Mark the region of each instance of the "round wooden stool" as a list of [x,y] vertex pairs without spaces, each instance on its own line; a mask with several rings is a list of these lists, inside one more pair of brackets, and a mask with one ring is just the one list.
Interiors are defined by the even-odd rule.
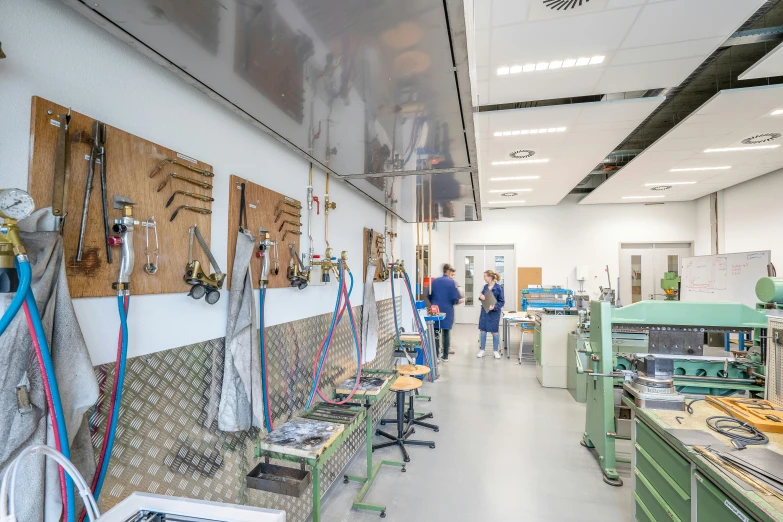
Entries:
[[397,437],[378,429],[375,434],[385,437],[392,442],[381,443],[373,446],[373,451],[379,449],[396,445],[400,447],[403,457],[404,462],[410,462],[410,458],[405,447],[406,444],[414,445],[427,446],[434,449],[436,444],[432,441],[427,441],[409,440],[410,435],[416,432],[409,422],[406,427],[405,404],[405,394],[413,391],[422,386],[422,381],[408,376],[400,376],[391,387],[392,391],[396,392],[397,396]]
[[[430,419],[434,418],[432,413],[422,414],[417,417],[414,410],[414,404],[416,397],[412,393],[409,399],[409,406],[408,410],[405,414],[405,421],[411,424],[419,425],[433,430],[439,432],[439,426],[430,423],[422,422],[426,419]],[[422,375],[426,375],[430,373],[430,367],[423,365],[408,364],[406,365],[400,365],[395,368],[397,372],[404,376]],[[391,422],[396,422],[396,419],[382,419],[380,424],[384,425]],[[418,395],[418,387],[414,392]]]

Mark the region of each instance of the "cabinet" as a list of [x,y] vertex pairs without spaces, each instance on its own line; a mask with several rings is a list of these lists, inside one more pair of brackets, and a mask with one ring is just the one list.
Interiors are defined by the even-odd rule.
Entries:
[[542,311],[536,313],[536,323],[534,331],[534,353],[536,361],[536,375],[539,382],[543,387],[562,388],[567,388],[568,335],[576,329],[578,319],[578,315],[560,315],[563,311],[549,313]]

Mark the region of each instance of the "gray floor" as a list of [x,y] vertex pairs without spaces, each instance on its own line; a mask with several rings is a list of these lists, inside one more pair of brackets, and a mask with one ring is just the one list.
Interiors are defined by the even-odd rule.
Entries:
[[[388,521],[514,521],[631,521],[631,486],[616,488],[603,484],[594,456],[579,444],[584,425],[584,406],[575,402],[566,390],[543,389],[536,380],[534,363],[526,362],[520,367],[515,358],[495,360],[490,356],[477,360],[477,333],[474,326],[459,325],[451,334],[456,355],[442,369],[442,379],[423,388],[433,397],[433,402],[417,401],[420,411],[433,411],[440,433],[417,427],[414,438],[434,440],[437,448],[410,447],[411,461],[405,474],[391,467],[384,468],[368,496],[366,501],[386,504]],[[351,510],[351,502],[359,488],[358,484],[345,485],[338,480],[324,500],[322,518],[325,522],[379,520],[377,513]],[[365,461],[363,451],[349,466],[350,473],[363,474]],[[398,448],[389,448],[375,452],[375,458],[401,459]],[[620,473],[625,480],[630,478],[629,466],[621,464]]]

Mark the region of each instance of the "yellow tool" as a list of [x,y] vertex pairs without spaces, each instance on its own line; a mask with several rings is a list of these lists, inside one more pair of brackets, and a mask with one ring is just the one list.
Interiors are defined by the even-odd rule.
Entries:
[[[195,299],[199,299],[203,296],[209,304],[214,304],[219,300],[220,296],[219,290],[222,288],[226,275],[221,271],[208,246],[201,235],[196,225],[189,228],[189,261],[186,267],[186,272],[184,278],[185,282],[193,286],[188,295]],[[193,242],[195,236],[216,272],[210,275],[206,275],[199,260],[194,259],[193,254]]]
[[288,224],[293,225],[291,226],[301,227],[303,223],[291,220],[286,220],[281,223],[281,224],[279,228],[279,232],[281,232],[285,225]]
[[294,217],[298,219],[301,219],[301,214],[297,214],[286,210],[282,209],[276,212],[275,223],[277,223],[280,218],[282,214],[288,215]]
[[207,189],[211,189],[213,188],[211,184],[194,179],[190,178],[171,172],[163,181],[157,188],[157,192],[160,192],[168,184],[171,179],[178,179],[202,188]]
[[275,208],[275,214],[280,210],[281,205],[286,205],[299,210],[303,207],[298,203],[290,198],[286,197],[279,201]]
[[214,177],[213,173],[207,170],[198,168],[181,162],[176,159],[168,158],[161,161],[155,168],[150,175],[150,178],[154,177],[161,170],[164,165],[168,164],[172,164],[177,165],[199,174],[206,177]]
[[172,204],[174,200],[176,195],[180,194],[191,198],[206,202],[211,202],[215,199],[206,195],[191,192],[182,190],[177,190],[172,193],[172,195],[164,207],[168,208]]
[[196,207],[187,205],[181,205],[175,210],[170,219],[170,222],[174,220],[178,214],[180,210],[186,210],[198,213],[203,215],[207,215],[213,212],[209,209],[200,207]]

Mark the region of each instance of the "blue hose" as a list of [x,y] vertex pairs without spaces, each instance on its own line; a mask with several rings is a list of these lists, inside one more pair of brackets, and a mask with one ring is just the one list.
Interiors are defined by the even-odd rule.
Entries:
[[415,321],[421,341],[422,347],[427,362],[430,369],[429,378],[431,383],[434,379],[434,369],[431,356],[429,341],[425,333],[424,326],[416,309],[411,286],[408,274],[405,271],[404,274],[406,285],[409,295]]
[[[112,423],[107,427],[106,438],[106,456],[102,464],[94,492],[94,496],[97,501],[100,494],[108,468],[116,433],[116,429],[119,417],[126,366],[128,342],[128,336],[127,315],[124,307],[123,296],[118,295],[118,306],[121,326],[122,344],[122,352],[119,367],[117,371],[115,385],[117,391],[116,398],[113,409]],[[130,297],[128,297],[128,307],[130,303]]]
[[[62,403],[49,347],[42,323],[40,313],[28,280],[28,288],[24,297],[29,309],[35,331],[39,344],[43,363],[48,381],[55,413],[56,420],[60,438],[61,452],[66,458],[70,459],[69,442]],[[75,512],[75,502],[73,486],[73,481],[66,472],[66,489],[68,510],[67,515],[68,522],[74,522],[76,517]],[[17,264],[22,274],[25,266],[29,275],[30,273],[29,262],[24,261]]]
[[[339,289],[332,320],[327,336],[318,366],[317,372],[314,380],[313,387],[310,393],[306,406],[307,410],[311,407],[316,391],[325,359],[327,349],[331,341],[335,327],[337,323],[337,318],[342,291],[343,279],[343,274],[342,269],[340,269],[338,274],[338,287]],[[340,268],[342,267],[342,263],[340,260]]]
[[31,270],[30,263],[25,260],[20,262],[15,257],[15,264],[19,278],[19,285],[16,293],[9,306],[0,319],[0,336],[2,335],[13,320],[21,308],[30,287],[31,281]]
[[394,271],[392,270],[390,278],[391,284],[392,302],[393,306],[395,331],[398,344],[400,351],[404,351],[404,349],[401,341],[400,332],[398,321],[398,317],[396,305],[395,289],[394,284]]
[[266,289],[262,287],[259,291],[260,313],[260,326],[259,331],[260,345],[260,361],[262,377],[262,395],[265,421],[268,432],[273,431],[271,412],[269,404],[267,376],[265,345],[264,318],[265,296]]

